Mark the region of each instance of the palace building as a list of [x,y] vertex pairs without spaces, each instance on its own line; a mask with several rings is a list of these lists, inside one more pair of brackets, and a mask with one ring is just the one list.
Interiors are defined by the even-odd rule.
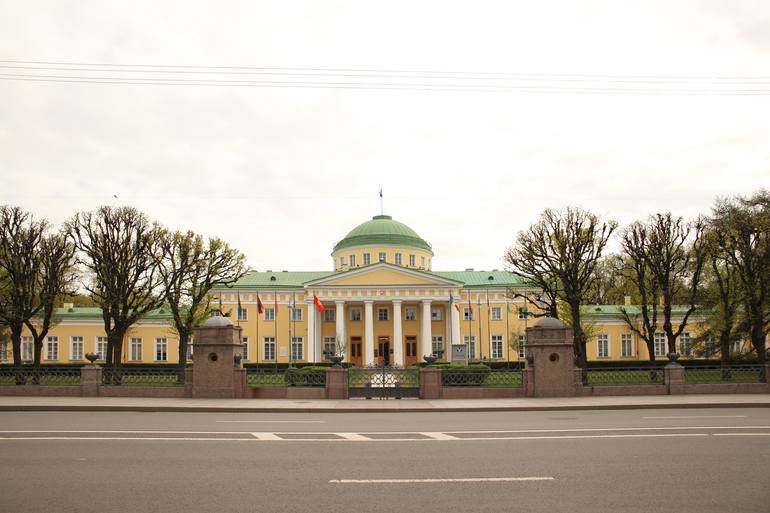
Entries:
[[[331,271],[307,272],[273,271],[250,271],[235,284],[212,290],[212,304],[219,304],[242,329],[243,359],[246,363],[322,362],[331,354],[345,354],[345,360],[358,365],[385,363],[405,366],[422,360],[422,356],[434,353],[448,361],[517,361],[524,357],[525,332],[529,322],[526,303],[515,294],[538,293],[519,277],[501,270],[433,271],[433,247],[408,226],[385,215],[378,215],[354,228],[333,247]],[[82,362],[87,352],[104,352],[106,344],[100,309],[66,306],[58,310],[59,323],[50,331],[42,352],[44,362]],[[619,317],[619,305],[587,305],[584,309],[589,334],[588,359],[648,360],[647,349]],[[123,353],[125,362],[175,362],[178,358],[176,337],[169,312],[160,309],[136,324],[125,338]],[[679,340],[685,356],[699,329],[697,316]],[[22,343],[23,360],[31,360],[33,343],[27,334]],[[666,356],[665,338],[662,333],[655,345],[656,356]]]

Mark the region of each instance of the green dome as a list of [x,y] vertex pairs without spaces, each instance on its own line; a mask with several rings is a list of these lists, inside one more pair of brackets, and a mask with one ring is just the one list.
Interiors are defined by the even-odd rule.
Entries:
[[430,244],[418,236],[416,232],[404,224],[394,220],[389,215],[377,215],[371,220],[359,225],[352,230],[340,241],[334,247],[334,252],[353,247],[379,245],[403,246],[421,249],[433,253]]

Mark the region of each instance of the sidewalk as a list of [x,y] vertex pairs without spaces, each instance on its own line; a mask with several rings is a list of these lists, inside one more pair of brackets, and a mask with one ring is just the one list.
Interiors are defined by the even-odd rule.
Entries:
[[274,399],[176,399],[97,397],[0,397],[0,411],[124,411],[169,412],[322,413],[455,412],[484,411],[604,410],[621,409],[711,408],[754,407],[770,408],[770,394],[718,395],[633,396],[599,397],[535,398],[452,400],[418,400],[414,399],[394,400],[296,400]]

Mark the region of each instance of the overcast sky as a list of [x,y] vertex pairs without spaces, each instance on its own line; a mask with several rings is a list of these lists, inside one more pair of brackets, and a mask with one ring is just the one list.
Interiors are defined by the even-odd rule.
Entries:
[[[0,63],[0,203],[17,204],[56,223],[102,204],[136,206],[167,226],[220,236],[246,253],[250,266],[257,269],[331,270],[331,246],[355,226],[380,212],[378,190],[383,187],[385,213],[409,225],[434,246],[434,270],[502,268],[501,254],[545,207],[581,206],[625,224],[662,210],[690,217],[709,209],[716,196],[747,193],[770,184],[770,96],[742,91],[770,91],[770,8],[766,1],[531,2],[305,1],[66,1],[0,0],[0,60],[149,65],[436,71],[462,74],[456,90],[304,87],[259,87],[62,82],[11,80],[45,75],[144,78],[201,76],[137,72],[61,71],[61,65]],[[382,78],[341,76],[331,71],[328,82],[435,84],[455,80],[447,73],[415,79],[384,73]],[[461,89],[468,84],[499,85],[496,74],[509,73],[515,87],[486,91]],[[202,75],[223,80],[263,80],[263,75]],[[598,84],[601,95],[575,89]],[[639,94],[613,91],[617,87],[635,89]],[[269,76],[280,82],[306,79]]]

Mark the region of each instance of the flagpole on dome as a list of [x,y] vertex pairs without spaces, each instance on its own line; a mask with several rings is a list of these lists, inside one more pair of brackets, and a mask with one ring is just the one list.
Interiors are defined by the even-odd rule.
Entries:
[[383,192],[383,188],[381,187],[379,191],[379,194],[381,206],[381,215],[384,215],[384,205]]

